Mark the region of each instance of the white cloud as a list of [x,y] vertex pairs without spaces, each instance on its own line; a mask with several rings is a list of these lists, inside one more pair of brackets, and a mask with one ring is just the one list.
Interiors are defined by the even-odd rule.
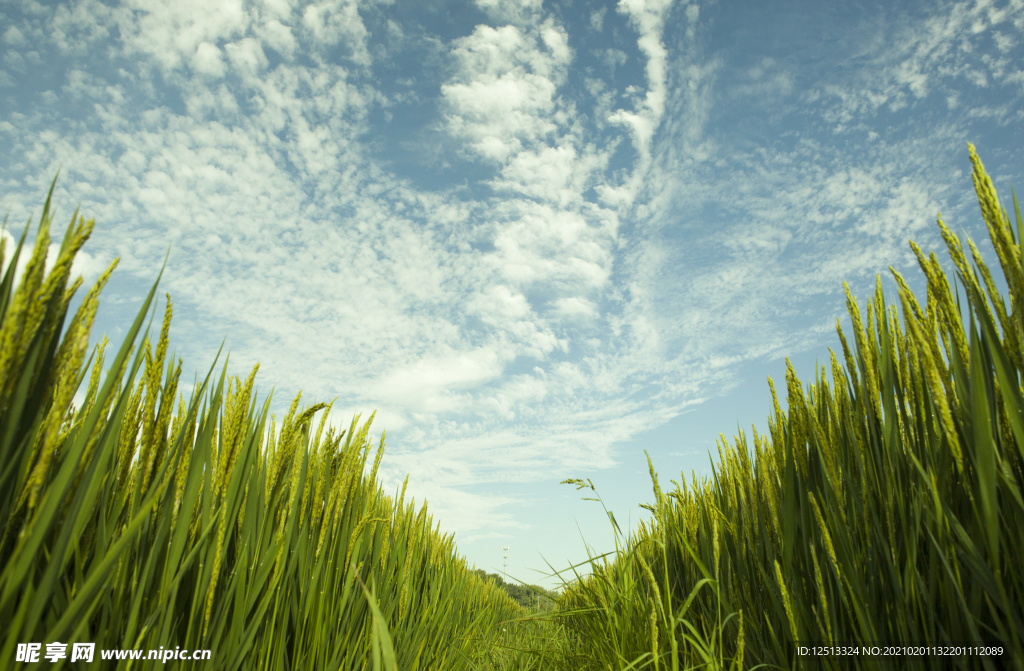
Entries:
[[467,309],[473,314],[479,315],[484,321],[493,324],[504,324],[511,321],[517,321],[530,315],[531,309],[528,302],[523,294],[504,285],[498,284],[487,288],[473,296],[467,303]]
[[612,207],[622,207],[631,203],[651,163],[651,141],[664,113],[666,90],[666,50],[660,39],[666,14],[672,0],[620,0],[616,10],[628,17],[630,24],[639,32],[638,47],[647,59],[645,70],[647,81],[646,96],[636,110],[617,109],[608,116],[608,121],[626,127],[629,131],[639,158],[627,182],[617,187],[608,185],[601,190],[602,202]]
[[557,299],[554,304],[556,309],[563,314],[569,317],[595,317],[599,315],[597,305],[593,302],[577,296]]
[[17,26],[11,25],[7,29],[3,34],[3,41],[14,47],[22,47],[27,46],[27,40]]
[[495,238],[496,255],[488,260],[495,265],[495,270],[506,278],[518,284],[528,285],[541,281],[560,281],[583,289],[600,287],[608,278],[612,260],[610,249],[612,242],[608,230],[591,226],[586,216],[575,212],[555,209],[542,204],[523,202],[506,205],[514,217]]
[[226,70],[221,51],[217,46],[208,42],[203,42],[198,45],[195,54],[192,59],[192,66],[195,71],[204,74],[216,77],[222,77]]
[[775,98],[791,94],[795,88],[795,82],[792,73],[782,70],[774,59],[767,57],[761,59],[761,63],[749,69],[745,74],[744,80],[733,88],[730,93],[737,96],[753,96]]
[[295,2],[292,0],[261,0],[260,5],[261,13],[265,13],[268,16],[272,17],[270,22],[266,25],[279,24],[280,19],[289,19],[295,10]]
[[201,44],[205,42],[215,46],[218,42],[235,39],[244,35],[251,23],[241,0],[185,0],[169,3],[158,0],[136,0],[131,12],[120,12],[115,15],[122,41],[128,54],[134,53],[150,57],[166,71],[174,71],[193,58]]
[[551,137],[569,122],[569,113],[559,103],[555,92],[565,79],[567,67],[572,55],[563,29],[549,22],[537,33],[524,33],[511,24],[497,29],[482,25],[477,27],[471,35],[457,41],[453,53],[460,69],[451,82],[442,85],[441,92],[449,111],[447,119],[449,133],[466,140],[472,153],[486,160],[502,163],[524,147]]
[[824,87],[824,94],[839,99],[840,104],[825,117],[843,127],[850,119],[863,114],[876,114],[884,105],[893,111],[899,111],[916,101],[922,101],[934,90],[949,99],[959,81],[965,80],[983,88],[992,80],[1004,86],[1013,82],[1003,60],[990,58],[981,46],[989,34],[1001,53],[1013,48],[1016,39],[1004,30],[996,31],[991,29],[1011,19],[1019,32],[1024,30],[1024,4],[1014,0],[998,10],[989,2],[945,3],[928,18],[897,21],[864,49],[870,64],[846,86],[829,85]]
[[528,197],[541,199],[562,207],[577,206],[581,204],[583,191],[593,173],[607,164],[607,154],[595,152],[592,147],[581,157],[572,143],[564,143],[557,147],[545,146],[533,151],[525,150],[516,153],[500,171],[500,177],[491,183],[498,190],[517,192]]
[[12,50],[8,50],[4,55],[4,62],[9,68],[18,72],[24,71],[25,67],[25,59],[23,55],[16,51]]
[[[97,0],[80,0],[76,2],[59,4],[52,10],[52,17],[47,28],[47,36],[60,52],[80,57],[85,56],[109,39],[112,25],[116,17],[123,17],[128,9],[123,7],[113,8]],[[42,35],[37,33],[33,35],[33,41],[43,41]],[[49,15],[51,10],[44,8],[37,15]]]
[[274,19],[257,28],[256,31],[266,45],[288,60],[293,59],[298,44],[291,30],[291,28]]
[[535,20],[542,12],[543,0],[474,0],[474,4],[495,21],[523,24]]
[[329,46],[344,42],[351,48],[351,59],[359,65],[369,65],[371,59],[366,44],[368,33],[358,12],[358,3],[354,0],[331,0],[307,5],[302,14],[302,25],[318,43]]
[[263,51],[259,41],[250,37],[248,37],[225,45],[225,50],[233,66],[247,77],[252,78],[258,77],[262,71],[268,66],[268,60]]
[[624,64],[628,61],[628,57],[626,53],[618,49],[612,48],[604,49],[599,51],[602,60],[608,67],[614,73],[616,67]]

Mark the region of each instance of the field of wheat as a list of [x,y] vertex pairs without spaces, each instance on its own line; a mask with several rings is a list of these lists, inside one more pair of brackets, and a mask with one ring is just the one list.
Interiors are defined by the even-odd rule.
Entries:
[[[785,413],[776,401],[766,435],[721,437],[713,478],[662,488],[652,467],[652,523],[618,539],[616,552],[569,569],[554,610],[530,612],[468,566],[450,537],[439,532],[428,512],[382,490],[376,478],[386,436],[370,440],[372,416],[338,433],[326,426],[330,404],[295,401],[280,423],[257,398],[254,369],[244,381],[214,363],[187,399],[177,391],[183,364],[169,353],[172,302],[167,295],[159,334],[150,330],[158,308],[158,276],[115,356],[106,360],[106,341],[87,351],[101,292],[117,263],[106,270],[68,321],[69,306],[82,280],[70,280],[72,262],[94,227],[75,212],[52,269],[44,268],[53,216],[47,198],[20,284],[14,282],[28,224],[5,263],[0,295],[0,619],[7,623],[0,646],[5,669],[28,642],[94,642],[98,649],[211,650],[210,660],[171,659],[180,669],[447,669],[1013,669],[1024,671],[1024,386],[1024,270],[1021,215],[1014,195],[1015,228],[972,146],[974,189],[1010,294],[1007,306],[973,241],[968,252],[940,218],[938,224],[957,273],[952,284],[935,256],[910,243],[928,282],[923,306],[895,270],[899,306],[887,304],[880,284],[863,312],[847,288],[853,344],[836,324],[841,352],[806,390],[788,365]],[[50,668],[141,668],[164,663],[99,660],[83,665],[65,658],[38,664]],[[593,482],[569,478],[565,483],[597,493]],[[72,405],[78,390],[86,390],[81,408]],[[890,647],[899,658],[872,653]]]

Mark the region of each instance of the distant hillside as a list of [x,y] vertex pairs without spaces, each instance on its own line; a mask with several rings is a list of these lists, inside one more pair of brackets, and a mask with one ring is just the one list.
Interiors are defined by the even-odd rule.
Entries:
[[554,609],[558,593],[536,585],[524,585],[505,582],[501,575],[488,573],[481,569],[475,569],[474,573],[481,578],[493,582],[512,597],[519,605],[532,610],[542,610],[546,612]]

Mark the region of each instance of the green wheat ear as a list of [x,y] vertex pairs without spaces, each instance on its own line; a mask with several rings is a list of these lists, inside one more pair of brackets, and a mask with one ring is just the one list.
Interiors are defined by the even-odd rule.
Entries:
[[[71,399],[86,377],[81,369],[100,294],[117,263],[110,265],[60,337],[67,306],[79,284],[67,282],[72,260],[94,226],[75,216],[53,269],[45,276],[44,262],[52,213],[48,196],[31,258],[16,290],[13,279],[28,226],[0,282],[0,516],[0,616],[8,625],[0,655],[14,655],[18,641],[88,639],[100,648],[207,649],[214,652],[218,669],[359,668],[375,655],[387,669],[471,669],[494,651],[497,624],[527,615],[501,589],[478,580],[426,514],[384,494],[375,478],[384,448],[383,432],[371,466],[370,421],[320,442],[327,412],[313,438],[309,422],[325,403],[300,410],[297,396],[277,434],[268,401],[256,406],[255,367],[244,382],[211,367],[188,400],[176,394],[182,363],[168,361],[172,305],[169,294],[156,347],[143,323],[152,306],[159,276],[104,376],[105,338],[96,349],[82,409],[71,408]],[[369,599],[359,596],[358,583],[371,584]]]
[[[586,641],[588,656],[602,661],[594,667],[744,668],[745,664],[790,668],[813,668],[797,654],[797,645],[897,640],[942,645],[958,637],[974,646],[1003,651],[987,668],[1024,669],[1024,565],[1017,559],[1024,547],[1024,387],[1024,269],[1020,247],[1024,225],[1014,193],[1015,231],[973,146],[969,145],[975,192],[1009,290],[1008,306],[974,242],[964,247],[939,216],[936,222],[956,270],[956,289],[936,257],[909,243],[928,282],[924,308],[901,275],[891,268],[900,301],[887,308],[879,278],[865,314],[845,284],[853,347],[836,321],[845,367],[830,348],[832,382],[827,385],[825,368],[806,392],[787,361],[788,411],[781,410],[773,380],[768,380],[773,403],[768,435],[754,434],[754,455],[750,455],[742,430],[732,444],[722,436],[713,477],[673,491],[662,506],[653,470],[656,502],[641,505],[654,514],[653,526],[642,524],[607,565],[591,559],[591,573],[566,585],[559,607],[572,638]],[[670,625],[659,615],[654,633],[647,598],[670,593]],[[905,668],[935,669],[934,660],[905,658]],[[851,668],[876,668],[869,659],[851,660]],[[564,483],[592,489],[592,485],[575,478]]]

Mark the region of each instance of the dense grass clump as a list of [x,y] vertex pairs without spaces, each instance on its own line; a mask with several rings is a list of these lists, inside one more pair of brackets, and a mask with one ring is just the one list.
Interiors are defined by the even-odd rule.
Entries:
[[[100,292],[117,262],[107,269],[64,330],[69,303],[82,279],[68,285],[72,261],[94,226],[74,214],[54,267],[43,277],[52,215],[48,196],[31,257],[16,291],[13,278],[24,235],[0,284],[0,580],[0,659],[13,664],[19,642],[95,642],[100,668],[128,667],[128,662],[99,661],[99,649],[210,649],[212,660],[179,662],[181,669],[474,669],[498,637],[498,623],[526,613],[504,591],[477,576],[455,552],[453,537],[440,535],[424,508],[384,493],[375,477],[384,444],[384,434],[371,463],[370,419],[359,428],[357,416],[347,431],[324,430],[330,406],[320,403],[302,409],[297,396],[278,430],[267,414],[270,400],[257,404],[253,370],[246,381],[208,374],[187,402],[177,394],[182,362],[166,356],[172,308],[169,296],[155,349],[147,335],[134,347],[157,288],[155,283],[120,349],[103,376],[104,342],[95,350],[83,406],[76,409],[71,404],[90,367],[84,360]],[[70,665],[68,657],[55,664],[40,662],[55,669]]]
[[[732,444],[722,435],[714,477],[663,492],[654,473],[653,522],[629,538],[611,563],[595,563],[592,575],[567,586],[562,604],[568,631],[596,651],[589,668],[676,668],[707,663],[711,668],[888,669],[1024,669],[1024,399],[1024,268],[1021,251],[1022,220],[1015,196],[1016,234],[973,147],[969,145],[975,191],[1009,290],[1009,311],[974,243],[969,241],[973,269],[957,236],[937,220],[967,301],[953,290],[937,259],[910,243],[927,278],[927,300],[924,309],[894,269],[904,321],[884,299],[880,281],[864,316],[847,288],[847,304],[854,328],[852,351],[837,322],[845,367],[832,352],[830,386],[824,366],[806,394],[787,359],[788,411],[782,413],[769,378],[775,408],[768,435],[753,435],[753,455],[742,431]],[[909,652],[897,658],[865,654],[864,646],[965,646],[970,650]],[[800,654],[800,647],[831,646],[830,656]],[[835,657],[836,646],[853,645],[857,654]]]

